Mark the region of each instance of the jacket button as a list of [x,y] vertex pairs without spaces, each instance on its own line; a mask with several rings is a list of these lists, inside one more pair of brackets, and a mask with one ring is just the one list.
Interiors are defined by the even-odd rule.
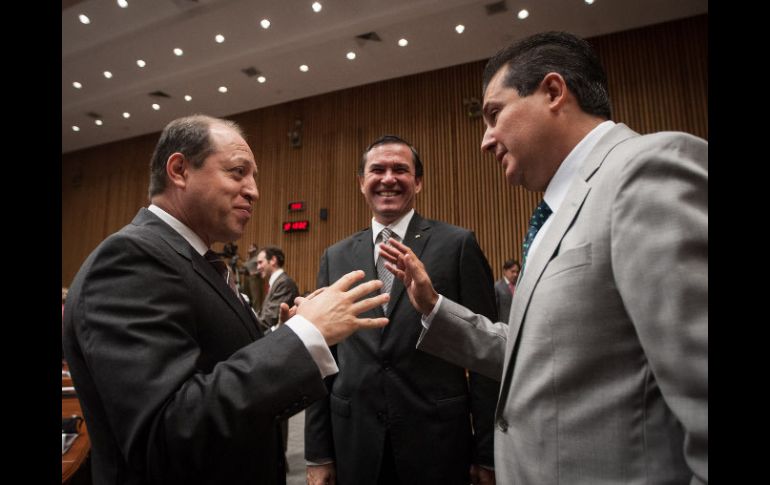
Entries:
[[499,429],[504,432],[507,431],[508,427],[508,424],[505,420],[501,418],[502,419],[498,419],[497,424]]

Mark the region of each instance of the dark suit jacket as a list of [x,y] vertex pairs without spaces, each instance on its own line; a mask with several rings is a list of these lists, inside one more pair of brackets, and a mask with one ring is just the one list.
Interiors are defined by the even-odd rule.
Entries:
[[501,278],[496,282],[494,286],[498,317],[499,320],[507,323],[510,312],[511,304],[513,296],[505,279]]
[[[414,349],[422,328],[420,314],[412,307],[401,281],[394,279],[387,315],[391,322],[383,329],[361,330],[333,348],[340,370],[339,374],[326,380],[331,390],[330,396],[312,405],[306,412],[306,458],[311,461],[330,458],[335,460],[339,485],[376,484],[387,429],[390,434],[396,467],[403,484],[469,484],[468,471],[473,461],[492,466],[493,413],[499,387],[493,380],[472,373],[469,388],[464,369]],[[472,233],[462,228],[423,218],[415,213],[409,225],[404,243],[412,248],[425,265],[437,290],[446,296],[450,294],[486,315],[496,315],[491,270]],[[372,232],[370,227],[328,248],[321,259],[317,286],[326,286],[352,270],[360,269],[366,272],[365,282],[376,278]],[[378,307],[362,316],[376,317],[383,316],[382,308]],[[471,430],[471,413],[476,436]]]
[[278,322],[281,303],[287,303],[290,307],[294,305],[294,299],[300,295],[296,284],[285,272],[279,275],[271,287],[262,305],[257,318],[257,322],[264,334],[274,325]]
[[284,327],[262,339],[252,315],[233,294],[222,277],[180,235],[146,209],[141,209],[131,224],[106,239],[89,256],[74,279],[66,303],[64,321],[65,352],[92,441],[92,468],[94,484],[196,483],[227,484],[282,483],[285,478],[279,467],[284,457],[276,420],[286,418],[326,393],[317,365],[293,330]]

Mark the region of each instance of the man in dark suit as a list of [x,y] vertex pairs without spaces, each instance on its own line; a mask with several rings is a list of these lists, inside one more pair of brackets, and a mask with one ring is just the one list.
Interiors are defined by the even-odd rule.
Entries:
[[286,324],[263,339],[251,312],[240,297],[226,265],[209,249],[212,243],[236,240],[242,236],[258,194],[255,180],[256,162],[238,127],[233,122],[197,115],[172,121],[163,131],[151,161],[150,208],[142,208],[131,223],[105,240],[89,255],[74,279],[64,310],[64,349],[89,431],[94,484],[277,484],[286,482],[278,423],[327,393],[322,378],[337,370],[329,348],[358,328],[384,326],[386,319],[359,319],[354,316],[388,301],[387,294],[359,302],[355,301],[382,286],[379,282],[364,283],[347,292],[348,287],[363,277],[363,272],[348,275],[312,299],[303,301]]
[[708,142],[685,133],[666,132],[641,135],[611,120],[606,74],[589,43],[567,32],[546,32],[517,41],[496,54],[485,67],[483,111],[486,129],[481,148],[495,155],[509,184],[544,193],[544,198],[533,215],[524,245],[522,268],[507,325],[489,320],[458,304],[430,282],[433,277],[411,249],[396,242],[381,249],[407,287],[410,300],[425,317],[418,348],[502,381],[496,416],[495,459],[498,484],[596,484],[600,483],[699,484],[708,483]]
[[[465,369],[416,350],[421,318],[403,294],[404,286],[395,281],[390,291],[391,299],[385,308],[378,307],[366,314],[374,318],[387,315],[391,323],[386,330],[363,331],[333,349],[340,368],[340,374],[328,380],[330,396],[316,403],[306,411],[305,443],[309,485],[336,483],[340,485],[379,484],[418,484],[467,485],[473,479],[473,483],[494,483],[492,452],[492,419],[499,386],[492,380],[472,373],[468,382]],[[428,271],[444,291],[485,315],[495,315],[492,272],[472,232],[465,229],[422,217],[414,211],[415,196],[422,189],[423,165],[416,150],[400,137],[385,136],[372,143],[364,153],[358,169],[360,189],[373,213],[372,226],[328,248],[322,256],[317,283],[324,287],[352,269],[363,269],[368,281],[378,277],[376,243],[381,232],[391,232],[428,262]]]
[[257,256],[257,271],[263,280],[268,282],[269,289],[266,297],[257,316],[259,326],[264,333],[271,331],[278,325],[281,302],[292,306],[299,293],[296,283],[284,271],[285,256],[282,250],[276,246],[266,246],[260,250]]
[[503,269],[503,277],[495,283],[494,287],[498,313],[498,319],[503,322],[507,322],[510,310],[512,299],[515,292],[515,287],[521,267],[516,259],[510,259],[504,262]]

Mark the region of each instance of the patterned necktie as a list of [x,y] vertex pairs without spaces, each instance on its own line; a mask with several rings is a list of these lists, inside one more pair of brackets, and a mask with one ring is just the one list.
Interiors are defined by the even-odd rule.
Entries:
[[538,231],[552,213],[551,209],[544,200],[541,200],[532,215],[529,222],[529,228],[523,244],[523,254],[521,271],[523,272],[527,259],[528,252],[533,241]]
[[[385,268],[385,259],[380,255],[377,257],[376,266],[378,277],[383,283],[383,287],[381,289],[381,293],[390,293],[394,276],[392,273]],[[382,244],[386,243],[391,237],[398,241],[398,235],[394,234],[392,230],[386,227],[381,232],[378,238]],[[383,311],[387,312],[387,302],[382,305]]]
[[227,265],[215,252],[208,250],[204,255],[205,258],[227,282],[228,285],[240,302],[243,302],[240,295],[234,276]]

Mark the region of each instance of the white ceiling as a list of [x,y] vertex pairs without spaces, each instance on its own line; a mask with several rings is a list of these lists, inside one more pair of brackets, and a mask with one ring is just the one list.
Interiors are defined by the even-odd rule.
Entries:
[[[596,0],[592,6],[581,0],[503,0],[508,10],[489,16],[486,6],[496,0],[319,0],[323,7],[318,14],[311,9],[312,0],[127,0],[128,8],[120,8],[115,0],[62,0],[62,153],[161,130],[170,119],[193,113],[225,116],[345,88],[488,58],[509,41],[543,30],[567,30],[584,37],[592,37],[709,12],[707,0]],[[268,78],[264,85],[241,71],[251,66]],[[355,36],[375,31],[382,41],[362,41]],[[159,90],[171,96],[161,100],[148,95]],[[519,21],[516,13],[526,7],[529,18]],[[85,13],[92,22],[84,26],[77,17]],[[266,17],[272,24],[266,31],[258,23]],[[225,43],[215,43],[215,34],[225,35]],[[178,46],[185,54],[178,58],[171,51]],[[402,37],[410,42],[405,48],[396,44]],[[455,33],[457,23],[466,26],[462,34]],[[350,50],[357,54],[352,62],[345,57]],[[139,69],[136,59],[146,60],[147,66]],[[96,126],[94,115],[103,119],[103,126]],[[309,72],[299,72],[301,63],[309,66]],[[219,85],[229,88],[225,95],[217,91]],[[112,79],[104,78],[104,70],[112,71]],[[151,103],[160,103],[160,111],[152,110]],[[83,84],[81,90],[73,87],[75,80]],[[130,119],[123,119],[122,112],[130,112]],[[72,125],[80,126],[80,132],[73,132]],[[193,96],[190,102],[183,100],[186,94]]]

